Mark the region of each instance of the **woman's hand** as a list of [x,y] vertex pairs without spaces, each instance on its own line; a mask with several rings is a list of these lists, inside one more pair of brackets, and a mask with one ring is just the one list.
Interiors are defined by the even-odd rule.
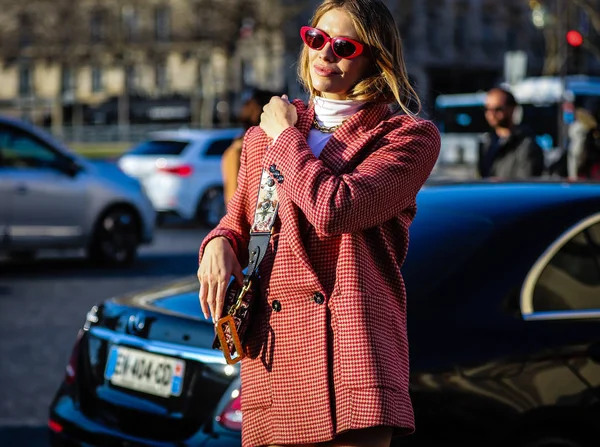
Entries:
[[267,135],[273,139],[275,139],[286,129],[295,125],[298,119],[297,114],[296,107],[289,102],[287,95],[283,95],[282,97],[275,96],[271,98],[270,102],[264,106],[260,121],[260,127]]
[[199,300],[204,317],[208,319],[212,314],[213,322],[215,322],[221,317],[224,304],[225,293],[232,275],[233,275],[241,286],[243,282],[243,272],[235,254],[228,240],[223,237],[217,237],[207,242],[204,252],[197,274],[200,283]]

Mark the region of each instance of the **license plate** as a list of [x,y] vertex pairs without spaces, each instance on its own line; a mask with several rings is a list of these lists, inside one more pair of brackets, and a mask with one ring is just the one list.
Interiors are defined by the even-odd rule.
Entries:
[[185,369],[185,361],[174,358],[150,353],[121,346],[111,346],[108,357],[105,372],[105,377],[113,385],[162,397],[178,396],[181,394]]

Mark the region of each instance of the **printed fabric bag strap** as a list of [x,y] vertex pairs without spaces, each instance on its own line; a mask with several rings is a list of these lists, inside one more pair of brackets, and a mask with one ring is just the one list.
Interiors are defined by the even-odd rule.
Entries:
[[216,337],[213,347],[222,350],[228,364],[233,364],[238,362],[245,356],[243,346],[245,339],[245,334],[250,322],[251,305],[258,290],[257,284],[258,278],[258,268],[268,248],[279,205],[275,181],[263,168],[255,210],[254,221],[250,231],[250,238],[248,246],[249,260],[241,289],[233,280],[226,291],[223,316],[216,322]]

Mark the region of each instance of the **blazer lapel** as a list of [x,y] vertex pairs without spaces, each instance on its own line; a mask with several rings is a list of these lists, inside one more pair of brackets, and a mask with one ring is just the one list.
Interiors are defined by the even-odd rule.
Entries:
[[293,103],[296,106],[298,115],[298,120],[296,124],[297,129],[301,132],[306,140],[307,138],[313,122],[315,113],[312,105],[308,107],[300,100],[294,100]]
[[[348,119],[332,136],[323,150],[319,158],[336,174],[340,173],[343,169],[356,155],[373,134],[371,130],[379,124],[388,114],[388,107],[384,105],[369,105],[364,108]],[[287,198],[284,191],[279,188],[278,195],[280,202],[279,213],[282,233],[288,238],[290,247],[302,264],[311,274],[313,278],[319,278],[311,265],[302,240],[300,224],[306,219],[297,205]],[[307,107],[300,101],[294,101],[298,111],[298,119],[296,126],[306,139],[312,127],[315,112],[313,104]]]
[[336,174],[342,173],[347,164],[351,162],[365,145],[370,138],[375,137],[371,131],[389,114],[389,109],[387,105],[379,105],[367,105],[345,121],[340,128],[335,131],[321,153],[319,158]]
[[[299,207],[286,197],[285,193],[281,188],[277,188],[277,192],[280,205],[279,204],[278,218],[281,223],[281,233],[285,235],[292,250],[305,268],[311,273],[312,277],[318,277],[312,267],[301,238],[301,231],[300,227],[301,221],[306,218],[301,214]],[[307,139],[314,117],[314,109],[305,105],[301,100],[294,100],[293,103],[297,108],[298,120],[295,126],[301,132],[305,139]],[[264,138],[258,143],[265,148],[270,144],[269,138],[263,132]]]

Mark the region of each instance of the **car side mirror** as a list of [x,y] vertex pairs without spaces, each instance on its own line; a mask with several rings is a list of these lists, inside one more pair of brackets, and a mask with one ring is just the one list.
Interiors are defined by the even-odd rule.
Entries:
[[54,167],[62,172],[63,172],[71,177],[75,177],[83,168],[73,159],[68,157],[62,157],[55,160]]

